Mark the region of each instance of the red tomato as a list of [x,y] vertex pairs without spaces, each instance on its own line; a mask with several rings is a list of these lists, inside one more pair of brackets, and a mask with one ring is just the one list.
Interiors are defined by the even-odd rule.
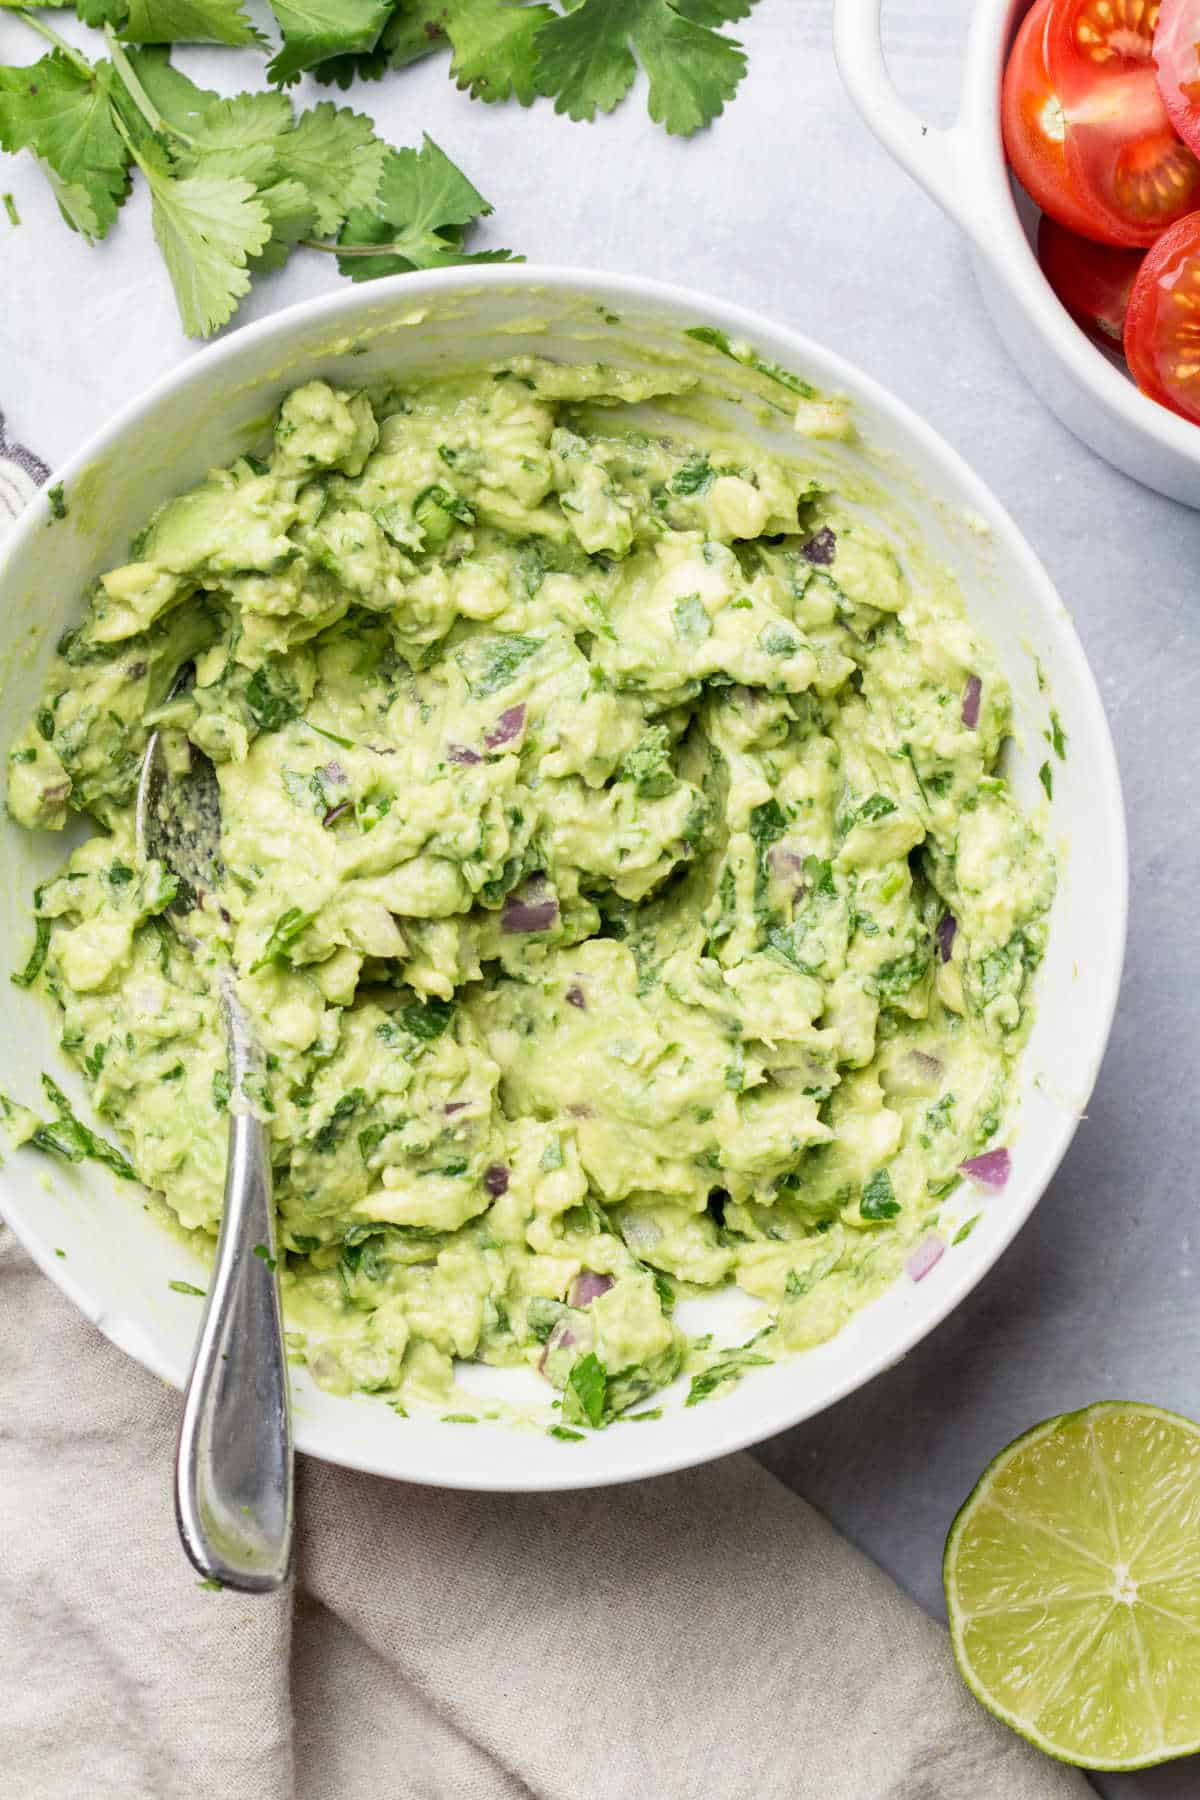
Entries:
[[1172,124],[1179,135],[1195,154],[1200,155],[1200,0],[1162,0],[1153,40],[1153,54],[1159,88]]
[[1092,216],[1067,169],[1065,150],[1066,124],[1062,106],[1053,90],[1046,67],[1043,38],[1052,0],[1037,0],[1020,27],[1006,65],[1002,93],[1002,127],[1007,160],[1021,185],[1043,211],[1076,232],[1089,233]]
[[1145,258],[1131,293],[1125,328],[1124,345],[1129,368],[1142,391],[1183,416],[1200,424],[1200,211],[1184,219],[1163,235]]
[[1142,251],[1096,243],[1070,232],[1047,215],[1040,220],[1037,246],[1039,263],[1057,297],[1077,324],[1095,341],[1111,349],[1121,349],[1128,300],[1144,256]]
[[1164,229],[1200,206],[1200,164],[1174,132],[1159,90],[1151,53],[1160,0],[1052,0],[1044,36],[1046,65],[1066,118],[1065,156],[1069,175],[1086,197],[1091,219],[1087,235],[1118,244],[1150,246]]

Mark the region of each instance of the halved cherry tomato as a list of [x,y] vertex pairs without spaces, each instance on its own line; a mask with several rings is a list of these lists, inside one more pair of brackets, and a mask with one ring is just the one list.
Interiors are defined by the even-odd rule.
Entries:
[[1200,164],[1174,132],[1161,95],[1151,58],[1160,0],[1052,0],[1044,36],[1046,66],[1066,118],[1065,160],[1070,177],[1086,198],[1091,218],[1088,234],[1116,244],[1150,246],[1164,229],[1200,206]]
[[1193,152],[1200,156],[1200,0],[1162,0],[1153,42],[1153,54],[1159,88],[1169,116],[1176,131]]
[[1048,213],[1075,232],[1089,233],[1092,216],[1067,169],[1065,150],[1066,124],[1062,106],[1052,87],[1045,60],[1043,38],[1052,0],[1037,0],[1020,27],[1006,65],[1002,93],[1002,127],[1007,160],[1021,185],[1044,213]]
[[1183,416],[1200,424],[1200,211],[1182,220],[1162,236],[1146,257],[1130,295],[1123,345],[1130,370],[1142,391]]
[[1040,221],[1037,247],[1039,263],[1057,297],[1077,324],[1095,341],[1110,349],[1121,349],[1130,293],[1144,258],[1143,251],[1096,243],[1070,232],[1052,218],[1044,215]]

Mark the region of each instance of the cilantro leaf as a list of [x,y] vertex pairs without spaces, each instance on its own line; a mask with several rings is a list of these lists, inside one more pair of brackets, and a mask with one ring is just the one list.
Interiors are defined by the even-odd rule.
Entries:
[[623,99],[636,78],[637,65],[628,41],[633,21],[643,6],[641,0],[585,0],[575,10],[557,19],[541,33],[536,71],[540,93],[555,97],[555,110],[581,121],[593,121],[597,111],[608,113]]
[[748,1368],[770,1364],[771,1358],[755,1350],[754,1346],[774,1328],[769,1326],[766,1332],[761,1332],[744,1344],[719,1351],[713,1359],[693,1377],[684,1404],[686,1408],[697,1405],[740,1379]]
[[114,71],[105,61],[90,70],[55,49],[38,62],[25,68],[0,67],[0,147],[12,152],[28,148],[46,164],[63,186],[55,187],[66,221],[91,239],[105,236],[128,189],[129,152],[114,123],[110,101]]
[[472,695],[477,698],[487,698],[512,682],[519,667],[541,649],[545,640],[522,634],[510,634],[486,640],[480,645],[476,669],[469,677]]
[[40,916],[36,919],[35,943],[28,960],[23,969],[10,975],[10,979],[15,986],[24,989],[30,988],[36,980],[45,962],[51,939],[51,923],[48,918]]
[[251,975],[271,963],[281,966],[288,966],[290,959],[290,947],[312,921],[314,915],[294,906],[287,909],[275,922],[264,946],[262,954],[250,967]]
[[251,285],[246,261],[264,249],[271,236],[270,219],[251,182],[238,177],[196,175],[174,179],[160,160],[140,159],[151,192],[153,229],[170,274],[185,331],[192,336],[206,335],[227,321]]
[[403,1006],[400,1016],[404,1028],[413,1036],[422,1041],[432,1041],[445,1033],[453,1014],[453,1007],[447,1002],[432,997],[423,1003],[415,1001]]
[[105,235],[107,224],[102,225],[88,188],[81,184],[66,182],[46,164],[45,171],[61,215],[67,225],[90,241],[97,240]]
[[603,1421],[608,1382],[607,1371],[593,1351],[575,1360],[568,1374],[563,1416],[599,1429]]
[[593,120],[597,111],[610,112],[628,93],[640,62],[651,82],[648,103],[651,117],[673,134],[688,136],[711,122],[734,96],[747,66],[742,47],[715,27],[746,15],[752,0],[578,0],[571,10],[542,27],[537,34],[537,82],[540,92],[554,97],[556,110],[579,120]]
[[219,98],[206,107],[190,130],[187,150],[174,159],[183,172],[190,172],[202,161],[205,173],[240,176],[253,181],[266,179],[274,172],[278,149],[277,140],[293,128],[292,104],[279,92],[247,92],[228,98]]
[[[512,259],[508,250],[469,255],[463,249],[466,227],[493,208],[427,134],[421,149],[392,150],[386,156],[373,211],[360,207],[350,212],[337,243],[344,253],[338,256],[340,272],[357,281],[418,268],[432,268],[466,262]],[[363,254],[368,246],[380,246],[380,254]]]
[[284,179],[259,188],[258,197],[267,210],[271,228],[271,238],[263,251],[253,259],[255,270],[269,270],[283,266],[292,247],[309,237],[317,228],[316,204],[308,189],[298,180]]
[[329,58],[374,50],[393,8],[394,0],[270,0],[271,8],[280,27],[284,44],[268,66],[268,78],[277,85],[288,85]]
[[447,14],[445,28],[454,50],[450,71],[459,88],[486,102],[501,102],[515,96],[522,106],[530,106],[537,95],[538,38],[542,30],[558,17],[543,0],[529,6],[522,0],[454,0],[451,6],[440,9]]
[[448,0],[404,0],[394,11],[373,49],[369,51],[332,56],[321,63],[313,72],[315,79],[324,84],[335,83],[345,91],[356,80],[379,80],[389,68],[401,68],[445,48],[448,42],[445,26],[448,12]]
[[661,724],[650,728],[624,756],[619,766],[617,779],[632,781],[639,795],[650,799],[663,797],[674,789],[678,780],[671,759],[672,742],[668,728]]
[[305,187],[315,210],[317,231],[333,233],[352,210],[369,207],[374,201],[389,154],[387,146],[375,136],[373,122],[365,116],[324,101],[301,114],[294,128],[278,141],[278,173],[283,178],[298,181]]
[[380,48],[387,50],[390,66],[400,68],[446,48],[448,42],[447,25],[454,0],[401,0],[380,42]]
[[[161,46],[129,47],[125,53],[136,80],[169,128],[189,133],[195,130],[204,112],[219,101],[219,96],[213,91],[200,88],[170,63],[168,50]],[[124,96],[121,87],[117,85],[113,97],[120,103]],[[124,106],[121,113],[126,117],[132,109]]]
[[264,41],[247,17],[239,0],[128,0],[122,8],[123,18],[110,20],[121,39],[134,44],[211,43],[236,47]]
[[898,1215],[901,1209],[896,1199],[890,1175],[886,1168],[881,1168],[873,1173],[862,1189],[860,1203],[860,1214],[864,1219],[881,1220]]
[[137,1180],[136,1172],[128,1161],[116,1148],[97,1136],[76,1117],[64,1092],[48,1074],[41,1077],[43,1087],[58,1116],[55,1120],[39,1125],[29,1140],[37,1148],[75,1163],[88,1159],[99,1161],[122,1179]]

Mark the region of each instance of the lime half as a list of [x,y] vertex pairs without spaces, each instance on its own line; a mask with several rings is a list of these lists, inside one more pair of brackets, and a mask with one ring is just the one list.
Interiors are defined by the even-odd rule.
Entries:
[[992,1462],[954,1521],[945,1549],[944,1580],[953,1648],[964,1680],[987,1709],[1043,1750],[1072,1764],[1098,1769],[1134,1769],[1200,1751],[1200,1425],[1142,1403],[1104,1402],[1045,1421],[1012,1443]]

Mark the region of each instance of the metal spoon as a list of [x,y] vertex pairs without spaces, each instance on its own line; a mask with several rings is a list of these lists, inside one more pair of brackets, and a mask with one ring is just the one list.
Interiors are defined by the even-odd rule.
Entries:
[[[290,1566],[294,1503],[293,1454],[289,1394],[277,1276],[268,1130],[250,1109],[246,1081],[263,1078],[264,1059],[236,993],[236,973],[230,961],[220,961],[215,971],[229,1062],[229,1143],[223,1210],[213,1270],[185,1400],[176,1465],[176,1514],[184,1549],[201,1575],[249,1593],[270,1591],[285,1582]],[[181,775],[169,769],[160,732],[153,733],[147,746],[137,794],[136,831],[141,858],[159,858],[181,884],[167,915],[182,943],[200,950],[185,921],[198,893],[214,893],[222,881],[220,791],[212,761],[190,746],[190,768]]]

